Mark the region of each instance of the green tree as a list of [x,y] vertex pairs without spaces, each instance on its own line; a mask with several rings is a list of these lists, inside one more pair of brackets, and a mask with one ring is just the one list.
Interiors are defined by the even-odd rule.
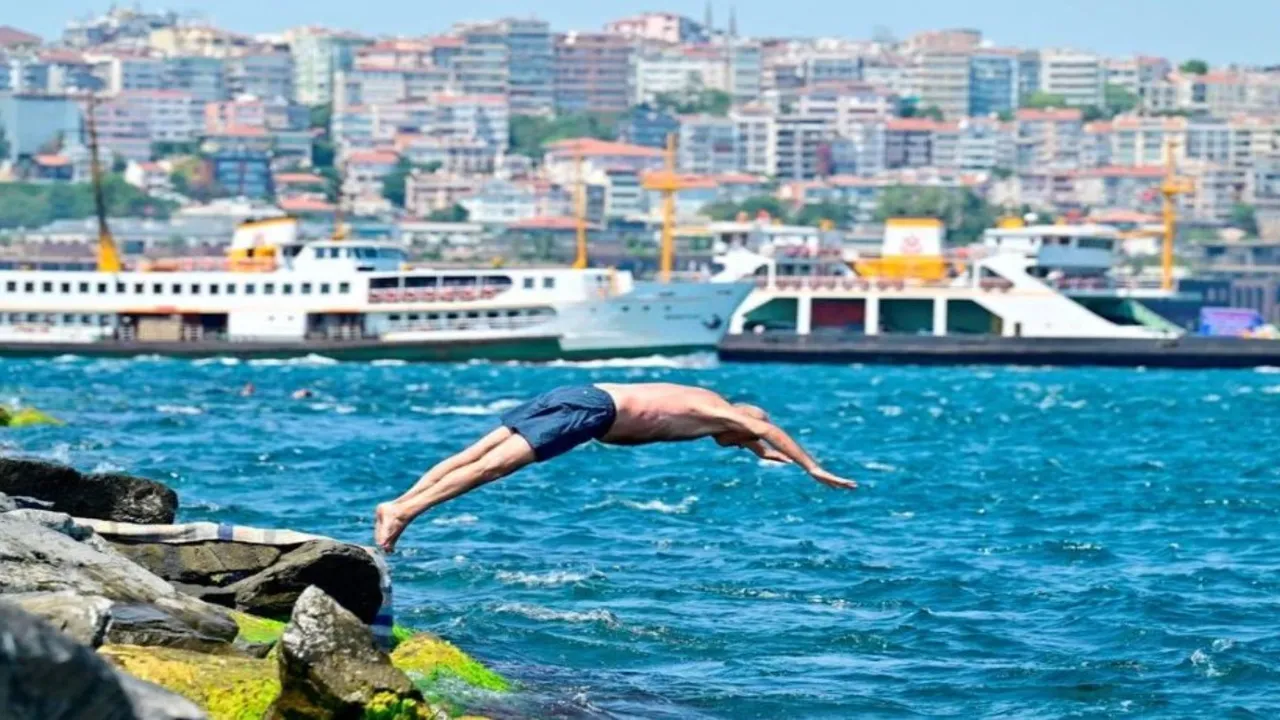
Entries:
[[984,230],[993,225],[997,217],[997,211],[971,189],[895,186],[886,189],[882,194],[875,213],[876,218],[881,221],[894,217],[930,217],[942,220],[947,229],[949,241],[959,243],[973,242],[980,238]]
[[[39,227],[59,219],[77,219],[91,217],[94,213],[92,186],[88,184],[44,183],[0,183],[0,228]],[[103,180],[103,193],[108,215],[114,217],[145,217],[166,218],[174,208],[173,204],[153,198],[127,183],[119,175],[107,175]]]
[[997,118],[1002,122],[1009,122],[1015,120],[1015,115],[1013,111],[1009,110],[1003,110],[997,113]]
[[309,125],[311,129],[322,130],[327,133],[329,131],[332,118],[332,113],[333,109],[331,104],[322,104],[310,107],[309,118]]
[[429,214],[428,219],[435,222],[466,222],[469,218],[469,212],[462,205],[455,203],[450,207],[433,211]]
[[1067,101],[1063,95],[1036,91],[1023,98],[1021,106],[1025,108],[1042,109],[1067,107]]
[[1140,97],[1122,86],[1108,83],[1104,87],[1104,104],[1108,112],[1113,116],[1119,114],[1130,112],[1138,106]]
[[331,203],[336,203],[340,197],[342,180],[340,173],[332,165],[318,168],[316,173],[325,179],[325,192],[326,200]]
[[824,221],[829,221],[837,227],[847,227],[855,221],[855,210],[847,204],[824,202],[807,204],[797,212],[793,214],[790,220],[793,224],[809,226],[818,226]]
[[317,168],[332,168],[334,164],[336,153],[333,143],[327,139],[323,138],[318,138],[312,141],[311,152],[312,165]]
[[400,208],[404,207],[406,195],[406,181],[413,168],[412,164],[405,158],[401,157],[392,171],[383,178],[383,188],[382,193],[384,198],[391,202],[393,206]]
[[151,143],[151,159],[156,160],[168,157],[180,155],[198,155],[199,145],[196,141],[185,142],[161,141]]
[[1209,67],[1206,61],[1199,59],[1188,59],[1179,66],[1179,71],[1185,74],[1194,75],[1204,75],[1209,71]]
[[1257,236],[1258,232],[1258,228],[1254,206],[1247,204],[1235,204],[1232,209],[1229,224],[1233,227],[1237,228],[1252,236]]
[[762,212],[768,213],[771,218],[787,221],[789,217],[788,209],[784,203],[776,197],[765,195],[760,195],[747,198],[742,203],[722,202],[713,203],[703,206],[699,213],[716,221],[729,221],[736,220],[739,214],[745,214],[747,218],[753,220]]
[[677,114],[705,114],[722,117],[727,115],[732,106],[732,97],[728,92],[706,88],[679,93],[660,93],[655,96],[654,103],[658,108]]
[[0,127],[0,160],[6,159],[9,153],[10,147],[3,127]]
[[1107,112],[1095,105],[1089,105],[1082,108],[1082,120],[1085,122],[1092,122],[1111,117]]
[[509,124],[510,145],[512,152],[530,157],[541,157],[547,144],[566,139],[586,137],[607,140],[616,140],[618,119],[616,115],[597,113],[572,113],[549,117],[517,115],[511,118]]
[[925,118],[940,122],[945,118],[942,111],[939,107],[931,105],[919,109],[917,113],[917,117]]
[[120,155],[115,155],[112,160],[111,168],[111,172],[119,174],[125,172],[128,166],[128,160],[124,157]]

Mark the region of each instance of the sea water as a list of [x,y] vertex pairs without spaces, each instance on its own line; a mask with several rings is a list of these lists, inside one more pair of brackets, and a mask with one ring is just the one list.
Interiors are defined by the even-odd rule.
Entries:
[[289,361],[64,359],[0,362],[0,401],[31,404],[66,419],[67,426],[4,431],[4,451],[65,461],[85,470],[120,470],[164,480],[182,496],[181,518],[299,529],[368,543],[374,504],[397,494],[433,464],[493,428],[498,413],[549,388],[569,383],[669,381],[701,385],[763,407],[831,470],[860,481],[855,493],[828,489],[797,471],[707,442],[636,448],[589,446],[437,508],[409,529],[392,561],[399,622],[441,633],[521,683],[520,693],[493,706],[494,716],[686,718],[835,718],[873,716],[1275,716],[1280,710],[1280,373],[1270,370],[1219,372],[991,368],[829,367],[719,365],[713,357],[553,366],[341,364],[318,357]]

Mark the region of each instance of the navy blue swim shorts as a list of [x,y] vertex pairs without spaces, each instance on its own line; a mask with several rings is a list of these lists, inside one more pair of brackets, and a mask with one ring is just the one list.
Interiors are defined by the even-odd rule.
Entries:
[[606,434],[616,419],[616,409],[612,397],[598,388],[589,385],[560,387],[538,396],[531,401],[508,411],[501,416],[501,424],[525,438],[532,447],[538,461],[549,460],[591,440],[598,440]]

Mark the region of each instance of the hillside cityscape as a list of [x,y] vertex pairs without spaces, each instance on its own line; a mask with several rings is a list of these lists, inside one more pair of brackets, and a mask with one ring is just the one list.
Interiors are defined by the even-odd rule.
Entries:
[[820,226],[850,239],[877,238],[885,218],[905,215],[943,218],[950,244],[970,243],[1002,216],[1035,214],[1046,221],[1107,223],[1133,234],[1125,248],[1138,272],[1154,263],[1158,243],[1146,230],[1160,224],[1161,185],[1172,170],[1187,180],[1189,192],[1177,196],[1180,264],[1261,290],[1242,301],[1273,317],[1277,311],[1275,240],[1280,233],[1280,67],[1213,67],[1198,58],[1105,57],[1084,49],[1001,47],[975,29],[940,29],[903,38],[775,38],[742,36],[731,8],[721,22],[709,4],[704,19],[659,12],[619,18],[599,28],[555,28],[533,16],[461,23],[424,37],[373,37],[343,29],[303,26],[252,36],[165,11],[113,8],[101,16],[70,21],[57,39],[0,26],[0,226],[8,256],[89,257],[94,236],[88,115],[101,150],[108,213],[126,256],[218,251],[243,219],[285,214],[302,218],[304,234],[323,238],[339,224],[362,236],[399,239],[417,256],[447,260],[568,261],[580,213],[585,214],[598,256],[643,267],[655,254],[663,204],[649,177],[664,167],[669,136],[680,181],[674,207],[684,261],[706,249],[697,229],[709,222],[734,220]]

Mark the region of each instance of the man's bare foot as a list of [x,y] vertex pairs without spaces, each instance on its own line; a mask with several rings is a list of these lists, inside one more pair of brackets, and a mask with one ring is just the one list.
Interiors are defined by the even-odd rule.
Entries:
[[375,543],[387,553],[393,552],[395,544],[407,525],[406,519],[400,515],[393,503],[382,503],[377,506],[375,513],[375,522],[374,535]]

